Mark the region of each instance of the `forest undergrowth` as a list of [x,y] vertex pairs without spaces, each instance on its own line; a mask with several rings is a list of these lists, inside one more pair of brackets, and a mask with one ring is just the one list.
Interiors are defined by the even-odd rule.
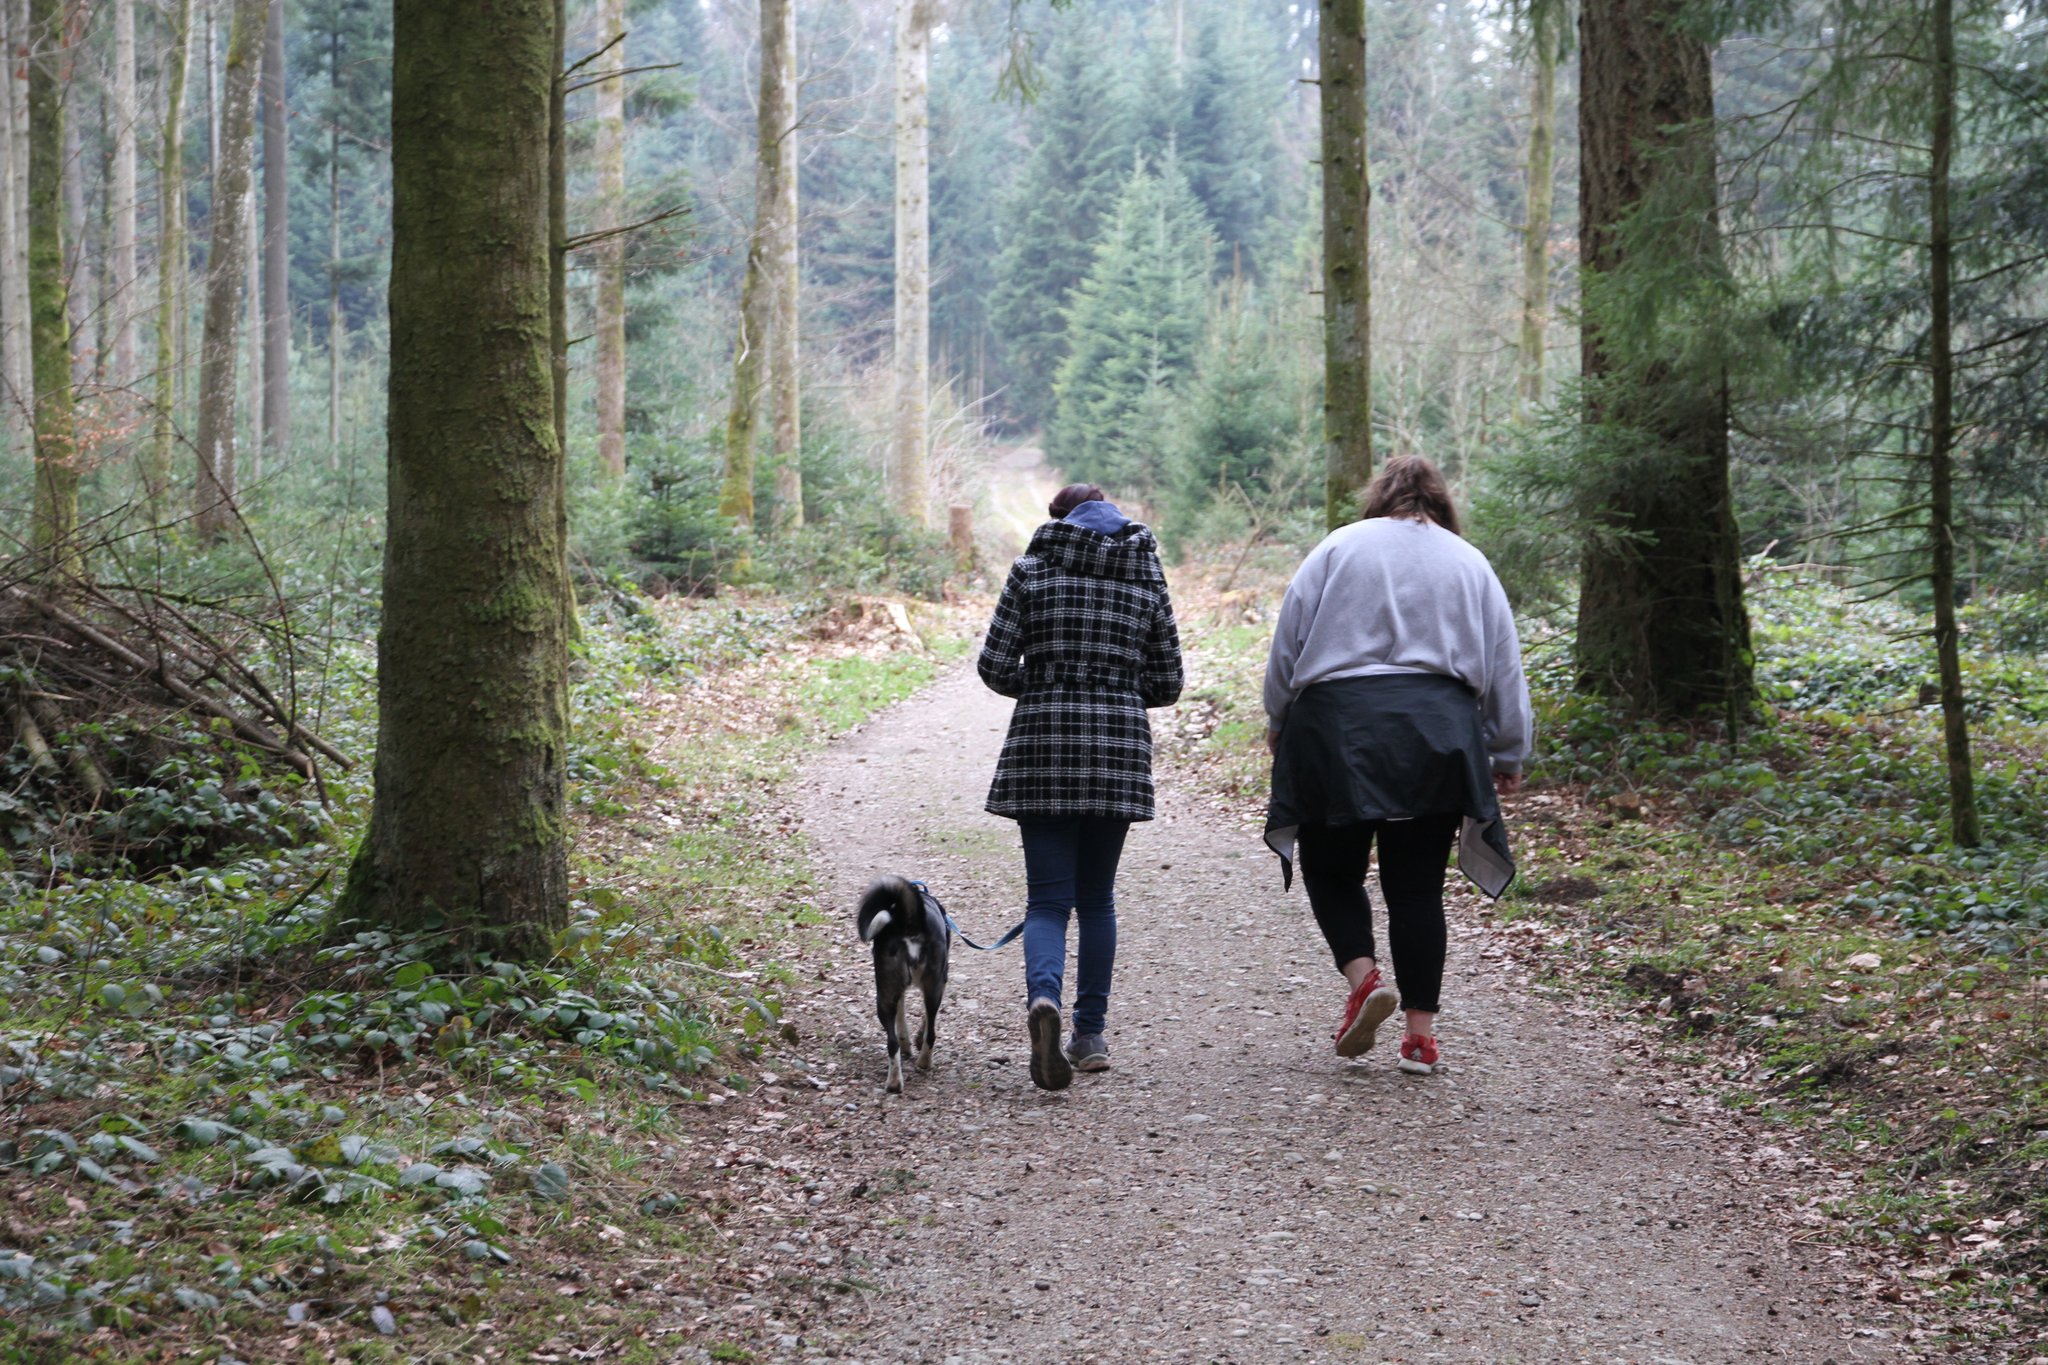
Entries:
[[[1749,589],[1766,713],[1738,729],[1646,725],[1570,691],[1568,637],[1541,620],[1522,623],[1538,710],[1538,749],[1527,790],[1509,806],[1520,876],[1485,913],[1506,947],[1557,988],[1607,1001],[1656,1030],[1667,1056],[1724,1104],[1795,1140],[1767,1151],[1810,1192],[1790,1215],[1801,1239],[1880,1250],[1886,1279],[1877,1290],[1967,1357],[1986,1343],[2037,1343],[2048,1320],[2048,804],[2048,669],[2041,602],[2017,596],[1968,611],[1968,692],[1973,699],[1986,839],[1977,850],[1948,845],[1939,711],[1928,692],[1934,653],[1914,613],[1892,602],[1869,602],[1817,578],[1752,566]],[[1263,822],[1267,770],[1258,686],[1287,565],[1274,564],[1175,581],[1190,658],[1190,684],[1163,744],[1249,827]]]
[[[331,906],[368,803],[368,764],[328,776],[333,803],[312,841],[156,874],[16,877],[0,911],[0,1360],[333,1359],[536,1358],[568,1319],[601,1328],[620,1359],[655,1349],[640,1335],[662,1310],[642,1270],[650,1257],[689,1262],[703,1253],[712,1219],[664,1142],[686,1107],[717,1106],[754,1083],[783,1034],[777,997],[789,978],[762,935],[815,916],[800,848],[776,797],[803,752],[919,687],[966,647],[972,610],[850,597],[829,601],[761,593],[656,603],[622,590],[587,608],[573,676],[573,920],[548,962],[457,961],[438,939],[336,929]],[[330,669],[324,733],[360,755],[375,733],[368,659],[339,657]],[[166,772],[167,801],[205,801]]]

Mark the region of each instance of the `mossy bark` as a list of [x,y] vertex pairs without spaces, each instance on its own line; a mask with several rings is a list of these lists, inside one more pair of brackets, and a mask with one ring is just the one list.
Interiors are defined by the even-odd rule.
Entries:
[[1590,438],[1605,445],[1586,490],[1576,659],[1581,687],[1623,698],[1646,712],[1679,717],[1707,711],[1739,716],[1754,706],[1753,664],[1742,592],[1729,475],[1729,400],[1725,349],[1713,339],[1715,297],[1725,286],[1716,203],[1711,70],[1707,45],[1678,22],[1682,0],[1585,0],[1581,8],[1580,185],[1582,259],[1587,275],[1581,356]]
[[287,131],[285,13],[283,0],[269,0],[262,68],[262,117],[264,146],[262,260],[262,420],[263,448],[274,453],[286,451],[290,443],[289,382],[291,319],[289,275],[289,136]]
[[567,914],[564,766],[568,730],[561,451],[555,436],[551,351],[550,104],[555,72],[555,0],[500,0],[487,11],[433,0],[398,0],[394,7],[393,142],[393,247],[390,282],[389,499],[378,682],[379,728],[372,820],[338,909],[340,924],[447,931],[459,948],[527,958],[546,955]]
[[1366,122],[1366,40],[1364,0],[1327,0],[1321,7],[1318,42],[1322,198],[1322,257],[1324,348],[1325,525],[1331,531],[1358,518],[1373,466],[1371,424],[1369,239],[1370,190],[1367,177]]
[[772,287],[772,322],[769,340],[769,385],[776,500],[775,517],[778,529],[800,527],[804,520],[802,500],[799,331],[800,299],[797,81],[794,0],[761,0],[761,165],[769,180],[772,209],[765,259]]
[[1982,841],[1974,790],[1974,771],[1961,668],[1956,596],[1955,527],[1953,496],[1955,425],[1954,383],[1956,366],[1952,336],[1953,238],[1951,199],[1957,97],[1953,0],[1934,0],[1931,9],[1933,47],[1929,177],[1930,313],[1928,366],[1930,377],[1929,468],[1931,563],[1930,573],[1950,801],[1951,837],[1958,846],[1973,847]]
[[1525,173],[1525,219],[1522,232],[1523,293],[1519,337],[1517,405],[1523,415],[1543,400],[1544,362],[1549,308],[1549,238],[1553,220],[1556,111],[1556,82],[1560,45],[1558,30],[1565,20],[1555,3],[1532,6],[1530,120]]
[[250,202],[257,87],[268,8],[267,0],[234,0],[224,72],[206,285],[206,302],[201,344],[194,530],[204,540],[224,536],[236,519],[237,463],[236,383],[239,330],[252,248]]
[[178,350],[178,321],[184,304],[186,273],[185,208],[182,168],[184,110],[190,40],[192,0],[179,0],[172,21],[172,39],[167,58],[165,113],[159,164],[158,268],[153,432],[144,463],[143,479],[153,512],[161,516],[170,483],[175,432],[176,376],[183,359]]
[[30,344],[33,390],[34,484],[30,543],[50,570],[68,562],[78,524],[79,449],[77,444],[64,239],[63,169],[65,154],[61,32],[64,6],[61,0],[32,0],[29,9],[28,115],[29,133],[27,181]]
[[[603,469],[614,478],[623,477],[626,468],[625,433],[627,367],[625,301],[625,237],[613,235],[595,244],[594,328],[596,349],[595,378],[599,458]],[[598,215],[602,227],[617,227],[626,220],[625,179],[626,133],[625,108],[625,42],[621,41],[607,52],[603,67],[594,73]],[[600,0],[596,41],[606,44],[626,30],[625,0]]]

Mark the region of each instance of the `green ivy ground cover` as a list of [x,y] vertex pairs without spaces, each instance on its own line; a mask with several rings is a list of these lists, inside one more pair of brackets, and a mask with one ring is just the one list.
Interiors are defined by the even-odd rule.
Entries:
[[[115,1358],[167,1350],[272,1359],[281,1339],[344,1345],[362,1358],[406,1358],[491,1320],[501,1346],[547,1334],[545,1266],[603,1257],[617,1244],[688,1256],[698,1234],[688,1199],[637,1153],[709,1092],[741,1087],[757,1041],[778,1028],[778,967],[749,959],[760,915],[811,912],[800,848],[758,837],[759,795],[773,792],[805,749],[920,686],[966,644],[942,631],[924,648],[819,659],[806,644],[824,608],[773,597],[656,607],[625,593],[589,613],[575,661],[571,807],[580,813],[572,923],[547,963],[452,961],[432,935],[403,939],[368,929],[324,946],[333,899],[367,807],[366,765],[327,774],[332,805],[294,847],[254,824],[219,833],[220,861],[148,876],[84,876],[20,859],[0,913],[0,1209],[0,1359]],[[369,662],[344,646],[322,678],[326,734],[348,752],[366,755],[374,727]],[[690,742],[657,749],[644,733],[657,715],[692,730]],[[206,778],[172,774],[162,801],[201,802]],[[757,731],[721,723],[751,704],[775,718]]]

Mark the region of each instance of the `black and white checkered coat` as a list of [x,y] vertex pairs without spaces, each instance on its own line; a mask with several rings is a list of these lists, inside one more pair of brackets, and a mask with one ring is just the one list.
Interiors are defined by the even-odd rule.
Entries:
[[1145,708],[1171,705],[1181,693],[1183,677],[1180,643],[1154,536],[1137,522],[1112,536],[1059,520],[1040,525],[1023,556],[1015,561],[990,625],[979,661],[979,674],[992,690],[1017,700],[985,809],[1008,818],[1090,815],[1140,821],[1153,819],[1152,740]]

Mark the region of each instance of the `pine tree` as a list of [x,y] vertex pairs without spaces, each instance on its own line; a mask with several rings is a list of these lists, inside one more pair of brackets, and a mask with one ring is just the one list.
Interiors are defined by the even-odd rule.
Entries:
[[1071,293],[1089,267],[1089,251],[1129,175],[1131,163],[1122,80],[1109,46],[1092,27],[1070,19],[1059,25],[1048,45],[1041,90],[1030,114],[1031,151],[1004,210],[990,321],[1004,349],[1009,387],[1001,399],[1005,412],[1021,423],[1045,423],[1053,414],[1052,383],[1067,352],[1065,310]]
[[1262,234],[1277,205],[1275,118],[1280,87],[1271,78],[1270,65],[1243,10],[1230,6],[1202,11],[1186,63],[1186,120],[1176,139],[1176,152],[1193,192],[1203,204],[1216,230],[1220,269],[1230,269],[1233,255],[1245,270],[1255,269]]
[[1156,173],[1136,165],[1115,203],[1086,274],[1075,289],[1065,318],[1068,351],[1055,384],[1055,417],[1046,441],[1049,460],[1069,475],[1147,494],[1165,485],[1158,403],[1191,370],[1202,333],[1214,252],[1214,234],[1176,162],[1169,158]]

